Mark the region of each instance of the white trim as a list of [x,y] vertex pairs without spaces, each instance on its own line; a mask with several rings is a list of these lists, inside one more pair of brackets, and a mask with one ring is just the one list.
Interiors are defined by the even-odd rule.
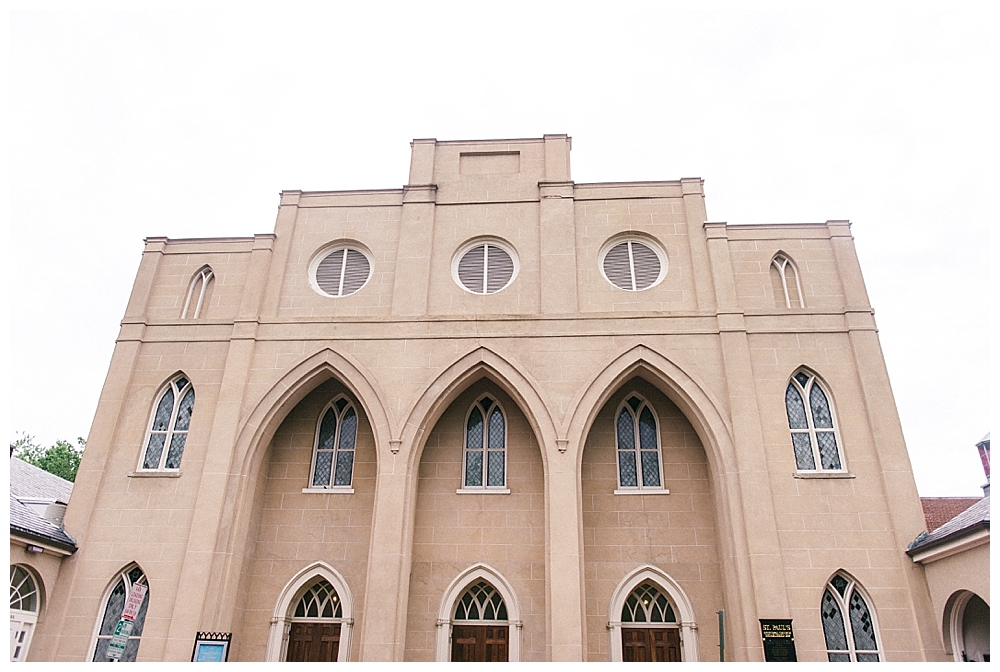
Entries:
[[[821,610],[822,606],[823,595],[828,591],[837,603],[844,628],[847,650],[832,650],[828,648],[824,648],[824,652],[828,654],[847,654],[851,662],[857,662],[857,655],[876,654],[879,662],[886,662],[886,658],[874,601],[858,580],[846,571],[841,569],[831,575],[824,585],[820,600]],[[866,605],[871,619],[876,649],[857,651],[850,614],[850,598],[854,592],[859,592]],[[832,582],[838,575],[848,582],[843,596],[832,583]],[[820,624],[820,631],[824,632],[824,646],[828,646],[821,617]]]
[[[503,406],[493,394],[485,393],[477,398],[470,407],[465,416],[462,435],[463,441],[463,457],[461,479],[461,487],[455,492],[459,494],[482,494],[486,493],[509,494],[507,486],[508,450],[507,451],[509,417]],[[468,445],[468,424],[471,414],[474,409],[479,410],[483,418],[482,450],[473,452],[482,452],[482,486],[470,486],[465,484],[467,472],[467,460],[470,449]],[[489,473],[489,453],[498,451],[488,447],[490,433],[489,428],[489,421],[495,408],[499,410],[504,423],[503,441],[504,469],[502,486],[487,486]],[[482,403],[483,398],[489,398],[492,402],[488,410],[483,408]]]
[[340,599],[342,617],[333,621],[341,623],[340,639],[337,662],[347,662],[350,651],[354,609],[352,596],[345,580],[334,568],[322,561],[318,561],[299,571],[285,586],[279,596],[270,623],[270,628],[265,656],[266,662],[283,662],[287,654],[288,636],[293,618],[292,612],[301,594],[320,578],[325,579],[334,587]]
[[[794,440],[792,440],[792,457],[796,464],[796,473],[806,478],[814,477],[813,474],[850,478],[846,463],[846,458],[834,401],[832,392],[818,374],[807,368],[800,366],[792,372],[782,392],[782,400],[785,407],[790,437],[794,434],[806,434],[809,438],[815,469],[799,469],[794,447]],[[823,469],[821,452],[818,443],[818,433],[828,433],[833,432],[837,446],[840,468],[834,469]],[[831,419],[832,428],[816,428],[810,397],[810,393],[815,386],[819,387],[826,400]],[[791,385],[796,389],[803,404],[807,425],[806,429],[792,428],[788,414],[787,385]],[[808,377],[807,384],[803,385],[794,377],[801,372]]]
[[[131,477],[148,474],[179,474],[180,466],[173,468],[165,467],[173,438],[177,432],[176,427],[180,405],[189,390],[194,391],[193,380],[184,371],[179,371],[168,379],[154,398],[143,441],[140,452],[138,465],[135,471],[130,473]],[[153,426],[160,403],[168,391],[172,391],[174,395],[173,404],[165,432],[155,432],[164,434],[164,444],[156,467],[150,468],[144,467],[151,437],[154,431]],[[187,429],[182,431],[185,435],[185,443],[182,449],[181,457],[183,457],[183,450],[187,448],[187,439],[190,435],[190,423]],[[191,408],[191,422],[193,422],[193,412],[194,406],[197,401],[197,392]],[[186,383],[182,388],[176,384],[179,379],[186,379]]]
[[[615,438],[616,470],[618,486],[614,494],[669,494],[669,490],[665,486],[661,435],[661,431],[657,413],[650,402],[637,392],[631,391],[626,394],[623,400],[619,405],[613,417],[613,430]],[[649,409],[654,421],[658,472],[660,484],[655,486],[646,486],[643,481],[642,454],[639,417],[643,408]],[[621,413],[626,407],[633,423],[633,444],[631,451],[635,456],[636,480],[639,485],[635,486],[622,486],[620,482],[621,474],[621,465],[619,461],[622,450],[619,444],[618,425],[618,419]],[[633,409],[627,401],[634,397],[640,400],[638,409]]]
[[214,280],[214,272],[209,265],[205,265],[194,274],[190,283],[181,316],[181,319],[188,319],[188,311],[190,307],[194,292],[200,281],[200,289],[191,319],[198,319],[201,313],[204,301],[209,285]]
[[617,489],[612,493],[615,495],[666,495],[670,494],[669,489],[663,489],[647,488],[643,489],[639,488],[630,488],[628,489]]
[[[512,245],[506,241],[494,237],[487,236],[473,239],[460,246],[452,259],[451,268],[453,279],[460,289],[468,293],[478,296],[486,296],[499,293],[511,285],[519,274],[519,259]],[[484,261],[483,292],[475,292],[469,289],[462,283],[458,272],[460,262],[468,252],[481,245],[492,246],[503,250],[511,258],[513,270],[511,277],[505,285],[493,292],[488,292],[488,249],[484,249]]]
[[495,487],[491,488],[460,488],[456,490],[456,494],[466,495],[469,494],[481,495],[488,494],[502,495],[511,494],[509,488],[500,488]]
[[[307,483],[307,487],[302,490],[303,493],[312,492],[346,492],[353,493],[353,473],[357,455],[357,444],[360,431],[361,417],[355,404],[346,394],[339,394],[325,405],[319,414],[315,426],[313,447]],[[315,465],[318,454],[320,435],[322,424],[327,412],[332,410],[334,414],[336,423],[333,440],[333,449],[331,459],[331,466],[329,479],[330,486],[313,485],[315,474]],[[340,442],[343,420],[349,410],[354,410],[356,421],[354,444],[349,450],[354,453],[351,470],[351,485],[334,485],[338,457],[341,451]],[[342,399],[347,402],[342,411],[337,409],[336,402]]]
[[332,486],[327,488],[319,487],[303,488],[301,492],[304,494],[354,494],[354,489],[349,486]]
[[[792,309],[785,268],[791,267],[792,273],[795,279],[796,288],[798,292],[798,299],[799,305],[794,308],[805,309],[804,296],[802,290],[797,268],[790,256],[782,251],[778,251],[772,258],[770,266],[778,271],[784,293],[785,305],[786,309]],[[779,259],[783,260],[782,264],[777,263]]]
[[913,562],[930,563],[973,548],[990,543],[990,529],[981,529],[976,532],[933,547],[917,553],[912,558]]
[[436,624],[435,651],[435,662],[449,662],[451,655],[451,628],[457,602],[471,584],[480,580],[486,581],[498,591],[503,599],[507,610],[509,627],[508,662],[520,662],[520,655],[522,632],[522,611],[513,588],[503,576],[493,568],[483,563],[477,563],[460,573],[449,585],[445,591],[439,609]]
[[[669,265],[668,257],[662,244],[651,235],[640,232],[631,231],[626,233],[618,234],[606,241],[599,251],[598,258],[598,267],[602,277],[615,288],[631,292],[645,291],[658,285],[665,279]],[[620,287],[607,277],[604,266],[605,258],[609,251],[620,244],[627,242],[640,243],[654,252],[660,263],[660,270],[656,280],[646,287],[639,289],[632,289]],[[634,265],[631,244],[629,248],[630,272],[634,287]]]
[[[352,296],[360,292],[371,280],[374,275],[374,266],[373,256],[368,248],[357,241],[346,239],[342,239],[332,242],[322,248],[314,254],[309,263],[307,272],[309,284],[313,290],[323,297],[340,299]],[[343,288],[343,279],[346,268],[346,255],[341,271],[339,294],[329,294],[318,285],[316,274],[318,267],[327,257],[336,252],[348,249],[356,251],[365,257],[369,265],[368,275],[364,283],[355,291],[347,295],[342,294]]]
[[681,587],[674,579],[657,567],[648,564],[636,568],[624,577],[612,595],[608,610],[608,621],[607,625],[610,641],[611,662],[622,662],[622,630],[621,613],[628,595],[640,584],[647,581],[653,583],[663,591],[672,605],[676,608],[680,635],[681,662],[698,662],[697,627],[694,611],[690,601]]
[[[10,563],[11,574],[17,568],[21,569],[32,583],[35,597],[35,607],[33,611],[10,608],[11,634],[11,641],[10,662],[22,662],[26,660],[32,638],[38,619],[43,607],[43,587],[39,576],[30,566],[20,563]],[[17,654],[15,658],[15,647],[18,647]],[[15,638],[19,639],[23,637],[23,641],[16,641]]]

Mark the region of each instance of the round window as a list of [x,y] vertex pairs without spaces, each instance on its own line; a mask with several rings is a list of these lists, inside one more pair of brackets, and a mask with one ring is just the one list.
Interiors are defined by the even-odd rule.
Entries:
[[371,275],[372,264],[365,253],[356,248],[350,247],[338,247],[327,253],[318,257],[318,263],[314,262],[312,277],[316,287],[324,294],[334,297],[344,297],[356,293],[366,284]]
[[606,247],[601,256],[601,269],[606,279],[616,287],[629,291],[640,291],[658,284],[663,278],[666,272],[667,262],[665,254],[650,242],[633,238],[615,241]]
[[517,272],[516,257],[507,248],[491,241],[476,243],[464,249],[456,258],[453,269],[456,280],[467,291],[477,294],[490,294],[498,292],[510,284]]

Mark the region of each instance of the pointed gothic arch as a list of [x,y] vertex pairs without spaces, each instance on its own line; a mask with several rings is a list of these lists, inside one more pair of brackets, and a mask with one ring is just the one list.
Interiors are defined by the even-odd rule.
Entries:
[[508,643],[509,662],[520,662],[522,627],[522,610],[513,587],[505,577],[492,567],[484,563],[478,563],[471,566],[455,577],[444,592],[440,605],[436,624],[435,661],[446,662],[451,660],[451,634],[458,603],[468,588],[482,581],[493,587],[502,599],[507,611],[507,622],[510,627]]
[[772,258],[769,267],[769,273],[771,278],[774,297],[776,307],[789,309],[805,307],[799,273],[795,264],[787,253],[779,250]]
[[665,594],[675,616],[680,637],[681,662],[698,662],[697,624],[693,608],[690,600],[678,582],[662,570],[649,564],[636,567],[624,577],[613,593],[609,605],[608,616],[611,662],[623,662],[622,627],[622,614],[629,596],[638,588],[646,584],[651,584]]
[[338,571],[325,562],[317,561],[304,568],[291,578],[280,593],[272,616],[265,658],[266,662],[280,662],[286,660],[289,635],[293,619],[295,606],[305,593],[319,581],[325,581],[335,590],[340,607],[340,616],[334,620],[341,625],[337,662],[347,662],[349,658],[354,619],[354,606],[353,597],[345,579]]
[[212,289],[214,285],[214,272],[210,265],[204,265],[194,273],[190,282],[181,314],[181,319],[197,319],[204,313],[207,306],[210,301]]

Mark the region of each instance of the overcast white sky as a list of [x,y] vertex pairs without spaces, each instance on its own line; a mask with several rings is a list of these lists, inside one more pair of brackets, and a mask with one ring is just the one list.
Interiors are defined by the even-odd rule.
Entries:
[[683,4],[606,3],[597,11],[578,3],[420,3],[327,9],[285,4],[267,11],[11,13],[11,209],[9,277],[11,315],[9,433],[26,432],[45,442],[87,436],[146,236],[198,237],[246,235],[272,231],[280,189],[400,188],[407,179],[410,140],[532,137],[561,132],[573,136],[573,178],[578,182],[704,178],[709,220],[737,223],[851,220],[920,493],[925,496],[978,495],[985,480],[973,445],[990,429],[990,227],[996,220],[997,148],[997,50],[989,41],[1000,25],[982,2],[946,12],[878,11],[879,5],[840,5],[838,13],[798,13],[780,5],[777,11],[682,11]]

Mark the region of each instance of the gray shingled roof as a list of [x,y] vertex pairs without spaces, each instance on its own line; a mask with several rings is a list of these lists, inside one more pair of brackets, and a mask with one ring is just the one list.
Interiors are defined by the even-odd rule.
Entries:
[[76,550],[76,541],[63,529],[39,515],[32,509],[21,502],[21,500],[38,500],[68,503],[73,489],[72,483],[16,458],[10,458],[10,532],[43,542],[47,542],[71,552]]
[[932,532],[921,533],[908,547],[907,553],[912,556],[915,552],[922,550],[981,528],[989,529],[990,523],[990,497],[985,497]]

